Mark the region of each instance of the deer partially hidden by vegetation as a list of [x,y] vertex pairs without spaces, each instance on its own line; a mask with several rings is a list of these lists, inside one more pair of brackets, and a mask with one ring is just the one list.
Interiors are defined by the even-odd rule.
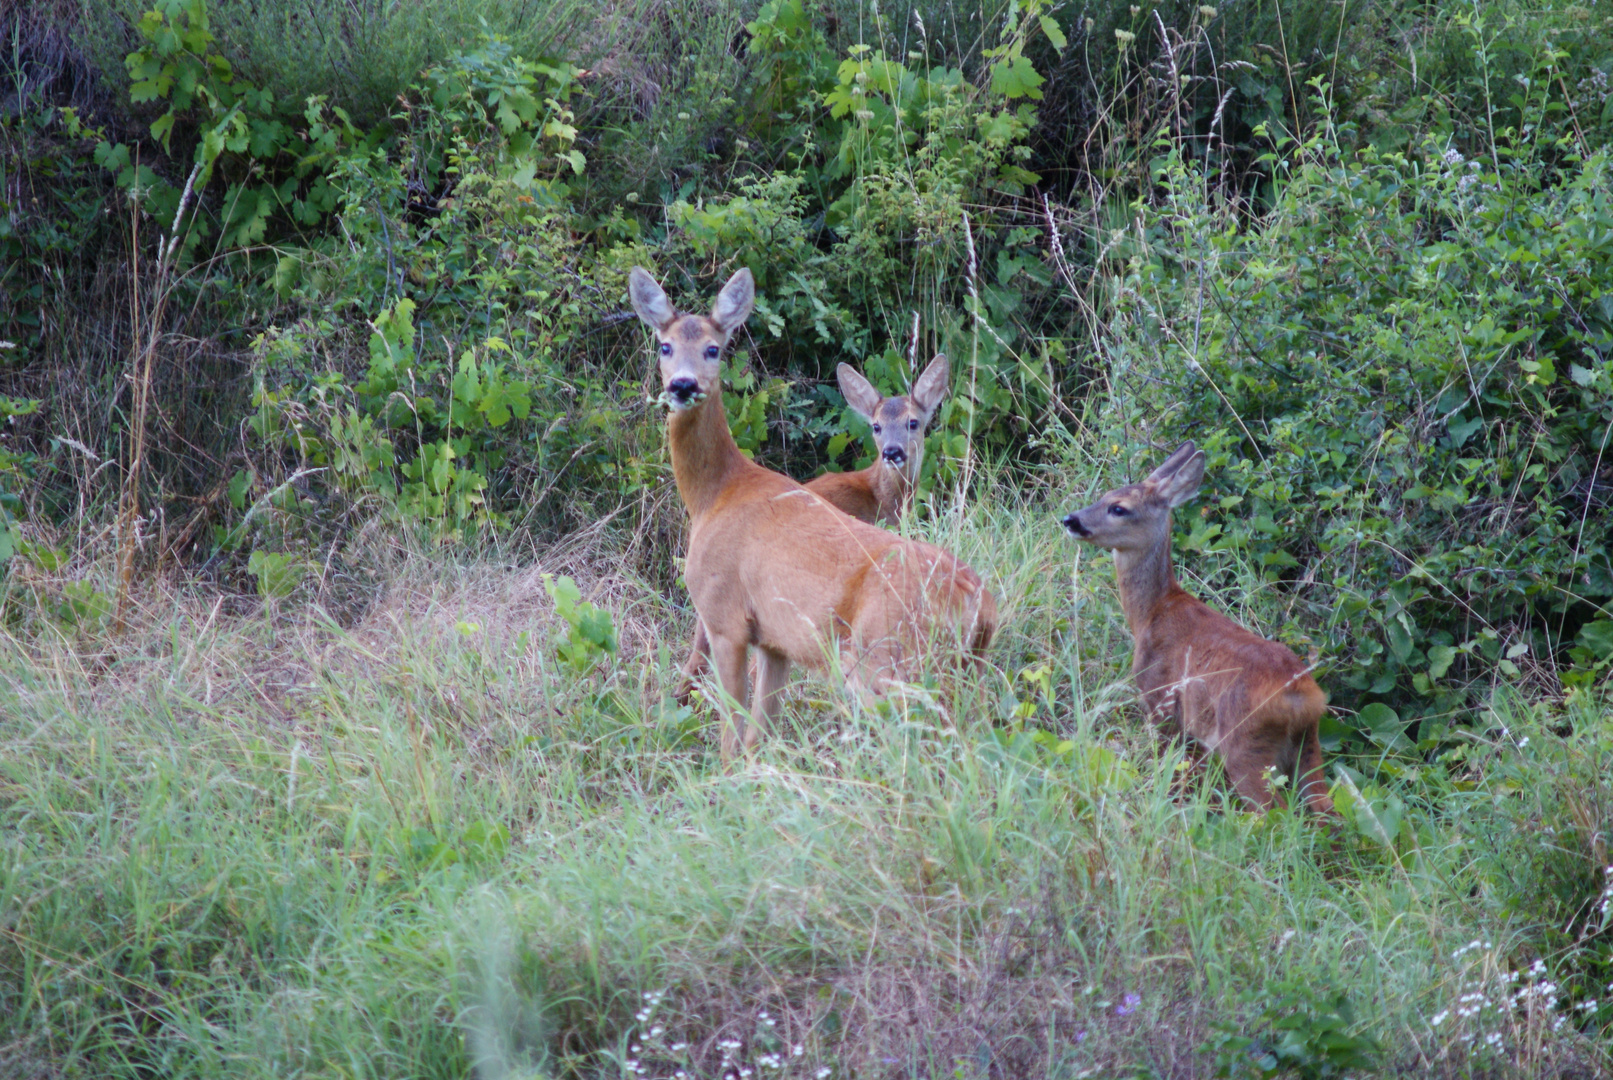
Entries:
[[1110,490],[1089,507],[1067,515],[1062,523],[1076,538],[1114,551],[1119,598],[1134,640],[1133,673],[1147,713],[1168,731],[1176,731],[1220,756],[1236,791],[1260,810],[1283,801],[1271,784],[1271,772],[1290,777],[1298,766],[1300,794],[1313,812],[1334,814],[1323,771],[1318,725],[1327,701],[1305,664],[1286,646],[1256,635],[1182,590],[1174,577],[1171,560],[1171,510],[1193,498],[1203,481],[1206,455],[1187,441],[1142,482]]
[[850,515],[872,523],[895,525],[909,506],[921,472],[925,430],[948,391],[950,368],[946,355],[938,354],[917,378],[909,395],[884,397],[863,376],[844,362],[837,367],[837,381],[849,407],[870,423],[878,452],[874,463],[860,471],[821,475],[805,485]]
[[[655,331],[664,397],[669,407],[668,438],[676,483],[691,518],[685,577],[725,695],[718,708],[728,714],[720,735],[724,761],[730,761],[740,746],[753,747],[774,715],[791,663],[818,669],[835,653],[854,691],[878,696],[894,681],[909,679],[927,643],[948,638],[979,657],[995,632],[996,602],[975,573],[949,553],[931,545],[905,539],[851,517],[800,484],[744,458],[731,436],[723,406],[719,370],[723,349],[752,311],[755,285],[748,269],[739,270],[722,288],[709,316],[678,313],[648,272],[636,267],[629,276],[630,297],[636,313]],[[759,653],[758,671],[749,724],[741,703],[746,696],[747,652],[753,645]]]
[[[869,467],[852,472],[823,474],[803,486],[854,518],[873,524],[896,525],[909,506],[921,472],[926,428],[949,387],[949,360],[938,353],[915,382],[911,394],[883,397],[864,377],[844,362],[837,369],[838,382],[849,407],[871,423],[878,453]],[[688,702],[696,681],[704,674],[709,656],[709,643],[703,624],[697,620],[695,635],[674,699],[682,705]]]

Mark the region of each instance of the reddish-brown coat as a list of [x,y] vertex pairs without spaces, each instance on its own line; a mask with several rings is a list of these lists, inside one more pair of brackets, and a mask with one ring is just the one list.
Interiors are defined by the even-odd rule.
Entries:
[[1134,638],[1133,674],[1147,711],[1157,722],[1220,755],[1233,785],[1251,804],[1263,809],[1283,799],[1269,784],[1268,771],[1298,776],[1298,787],[1307,805],[1317,813],[1332,814],[1317,730],[1327,699],[1303,662],[1286,646],[1261,637],[1182,590],[1174,577],[1170,557],[1170,509],[1192,497],[1202,480],[1204,455],[1188,442],[1142,483],[1111,490],[1091,506],[1066,516],[1063,523],[1076,538],[1114,550],[1122,608]]
[[[752,309],[753,288],[749,271],[742,270],[722,289],[710,318],[677,314],[649,274],[636,269],[629,282],[635,310],[658,333],[663,389],[672,408],[667,434],[677,486],[692,519],[684,575],[724,691],[723,759],[754,745],[774,712],[791,663],[819,669],[836,653],[853,688],[878,695],[890,680],[909,678],[931,637],[949,628],[976,655],[990,642],[997,619],[994,599],[972,571],[938,547],[902,538],[850,517],[799,483],[745,459],[732,440],[722,405],[719,369],[721,350]],[[754,645],[760,658],[749,725],[738,702],[745,697],[747,652]]]
[[[937,355],[916,381],[911,395],[885,398],[848,365],[840,364],[838,374],[841,389],[849,405],[873,425],[878,453],[872,465],[852,472],[823,474],[805,483],[805,488],[855,519],[880,526],[895,526],[909,506],[922,465],[925,429],[947,390],[949,363],[945,355]],[[697,680],[705,673],[709,658],[709,641],[703,623],[697,620],[689,655],[682,668],[680,682],[673,695],[678,703],[687,704]]]

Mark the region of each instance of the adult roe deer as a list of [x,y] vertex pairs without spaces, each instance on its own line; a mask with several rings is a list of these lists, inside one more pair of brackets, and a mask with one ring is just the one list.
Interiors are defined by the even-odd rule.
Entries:
[[[974,571],[937,547],[897,536],[849,516],[803,486],[744,457],[733,440],[723,408],[719,369],[722,350],[754,308],[754,281],[748,269],[740,269],[722,288],[709,316],[678,313],[652,276],[635,267],[628,282],[633,309],[656,333],[663,392],[669,408],[668,439],[677,487],[692,519],[684,574],[725,694],[721,749],[726,764],[740,744],[752,748],[773,716],[791,664],[823,668],[828,648],[836,649],[853,690],[878,695],[890,682],[907,677],[920,649],[933,632],[952,628],[962,644],[979,657],[995,632],[996,603]],[[749,646],[760,653],[749,726],[742,706]]]
[[1269,784],[1268,768],[1289,776],[1299,765],[1299,790],[1313,812],[1335,813],[1327,792],[1317,726],[1327,700],[1306,666],[1287,646],[1258,636],[1184,591],[1174,577],[1171,559],[1171,510],[1194,497],[1204,479],[1205,455],[1189,440],[1142,482],[1110,490],[1092,505],[1063,517],[1063,525],[1078,539],[1113,550],[1121,604],[1134,640],[1133,674],[1149,716],[1220,755],[1236,791],[1262,810],[1283,800]]
[[[823,474],[805,483],[805,487],[849,515],[872,524],[895,525],[910,504],[922,467],[925,429],[948,390],[950,369],[947,357],[938,353],[915,382],[911,394],[884,397],[860,374],[843,362],[837,368],[837,380],[848,405],[871,424],[879,453],[869,467],[852,472]],[[697,620],[695,636],[673,700],[686,705],[697,679],[705,672],[710,647],[703,623]]]

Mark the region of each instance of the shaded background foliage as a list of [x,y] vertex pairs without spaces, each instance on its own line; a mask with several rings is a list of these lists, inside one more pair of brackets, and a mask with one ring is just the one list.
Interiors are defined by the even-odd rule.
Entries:
[[6,6],[6,124],[0,470],[6,558],[70,559],[62,527],[102,512],[116,490],[134,513],[118,532],[149,564],[195,567],[250,587],[249,556],[311,543],[338,561],[355,526],[381,512],[461,543],[492,527],[553,537],[611,520],[667,584],[678,525],[637,333],[622,304],[624,272],[643,262],[692,304],[738,264],[757,269],[762,302],[732,365],[731,421],[743,449],[797,476],[861,463],[861,431],[829,379],[842,360],[894,390],[932,351],[948,351],[961,375],[931,434],[925,485],[960,491],[983,456],[1039,484],[1072,455],[1113,459],[1127,473],[1187,434],[1212,448],[1217,499],[1182,534],[1222,581],[1261,586],[1248,602],[1331,671],[1336,704],[1360,715],[1332,734],[1431,746],[1496,679],[1530,678],[1555,695],[1589,689],[1613,662],[1606,501],[1609,419],[1606,162],[1610,6],[1495,3],[1456,10],[1398,3],[1193,4],[921,3],[513,3],[295,6],[96,3]]

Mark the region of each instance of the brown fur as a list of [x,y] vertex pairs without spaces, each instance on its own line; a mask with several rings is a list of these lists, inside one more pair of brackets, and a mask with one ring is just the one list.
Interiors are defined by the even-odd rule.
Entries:
[[[871,524],[895,526],[911,503],[914,487],[921,473],[925,429],[946,392],[950,364],[945,356],[938,354],[916,382],[911,396],[883,397],[859,374],[845,364],[839,365],[838,380],[849,405],[873,425],[878,455],[870,466],[853,472],[824,474],[805,483],[805,487],[848,515]],[[697,620],[694,639],[673,700],[687,705],[697,680],[706,672],[709,656],[709,642],[703,623]]]
[[1335,813],[1327,789],[1317,728],[1327,699],[1300,659],[1283,644],[1262,638],[1182,590],[1173,574],[1170,556],[1170,510],[1195,495],[1203,476],[1204,455],[1189,441],[1143,482],[1111,490],[1089,507],[1066,516],[1063,524],[1079,539],[1114,550],[1121,603],[1134,639],[1133,674],[1148,714],[1168,730],[1174,730],[1219,755],[1234,786],[1244,798],[1261,810],[1284,800],[1268,784],[1267,768],[1292,776],[1297,766],[1299,789],[1308,807],[1321,814]]
[[[691,521],[685,577],[725,694],[722,746],[724,760],[755,744],[773,716],[791,664],[821,669],[835,651],[854,690],[877,696],[891,681],[908,679],[930,633],[942,627],[956,628],[964,645],[979,655],[990,641],[996,625],[995,601],[974,572],[941,548],[897,536],[853,518],[802,485],[745,459],[731,437],[722,405],[719,366],[721,350],[752,310],[754,286],[748,269],[737,272],[720,293],[710,317],[678,314],[647,272],[635,268],[629,283],[635,311],[657,332],[663,386],[672,409],[667,428],[674,473]],[[740,702],[745,698],[747,652],[754,645],[760,657],[749,725]]]

